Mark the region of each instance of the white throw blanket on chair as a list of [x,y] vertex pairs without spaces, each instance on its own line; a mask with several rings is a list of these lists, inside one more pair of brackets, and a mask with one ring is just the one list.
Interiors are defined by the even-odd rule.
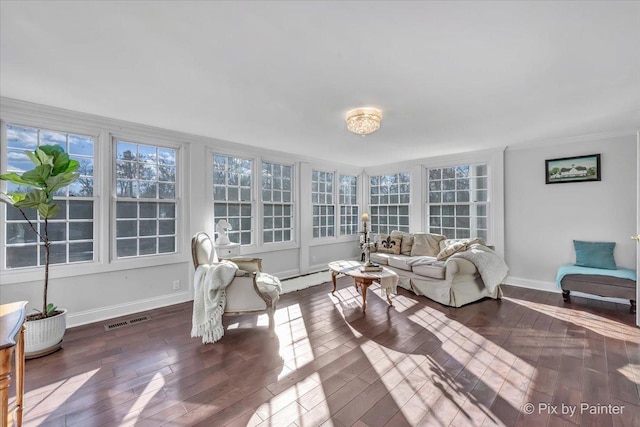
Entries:
[[196,270],[194,277],[194,298],[191,337],[202,337],[203,344],[217,342],[224,334],[224,330],[222,322],[222,317],[226,304],[226,298],[225,289],[232,281],[238,268],[235,263],[228,261],[208,265],[200,265]]

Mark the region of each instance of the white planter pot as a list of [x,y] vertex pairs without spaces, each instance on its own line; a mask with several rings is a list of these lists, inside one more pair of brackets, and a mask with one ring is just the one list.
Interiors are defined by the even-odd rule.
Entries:
[[55,316],[37,320],[32,320],[25,322],[25,357],[28,359],[44,356],[54,352],[61,348],[62,341],[66,328],[66,319],[67,309],[61,309],[62,313]]

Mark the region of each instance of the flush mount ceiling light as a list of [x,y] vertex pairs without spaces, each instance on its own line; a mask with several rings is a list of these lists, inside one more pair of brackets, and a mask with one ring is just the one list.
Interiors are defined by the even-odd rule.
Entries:
[[367,108],[359,108],[351,110],[346,113],[346,117],[347,129],[352,132],[364,136],[375,131],[379,130],[382,117],[382,113],[379,109],[365,107]]

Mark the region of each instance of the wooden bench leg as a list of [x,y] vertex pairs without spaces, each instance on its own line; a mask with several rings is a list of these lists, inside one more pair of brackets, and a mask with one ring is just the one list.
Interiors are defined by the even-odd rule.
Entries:
[[631,314],[635,314],[636,312],[636,301],[634,300],[630,300],[630,312]]
[[563,300],[566,302],[570,302],[570,290],[563,290],[562,292]]

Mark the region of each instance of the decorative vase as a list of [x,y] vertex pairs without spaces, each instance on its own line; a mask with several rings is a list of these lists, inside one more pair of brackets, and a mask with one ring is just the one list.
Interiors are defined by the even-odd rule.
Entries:
[[61,309],[62,313],[54,316],[36,320],[30,320],[25,323],[25,355],[26,359],[32,359],[50,354],[61,348],[63,338],[66,328],[66,319],[67,309]]

